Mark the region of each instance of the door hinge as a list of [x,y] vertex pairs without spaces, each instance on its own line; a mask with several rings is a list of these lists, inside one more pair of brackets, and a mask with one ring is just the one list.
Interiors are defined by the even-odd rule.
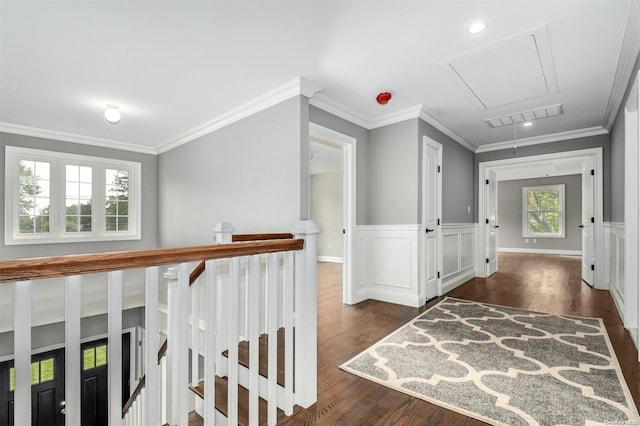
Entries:
[[590,173],[593,177],[595,174],[595,170],[593,169],[591,169]]
[[593,263],[591,266],[591,270],[594,271],[595,270],[595,266]]
[[346,234],[346,229],[342,229],[342,233],[345,234]]
[[487,219],[489,218],[485,219],[485,223],[488,224],[489,224],[489,219]]
[[441,171],[441,167],[439,164],[437,167],[437,173],[440,173]]
[[489,259],[487,257],[486,259],[486,263],[488,264],[489,263]]
[[593,217],[591,217],[591,223],[595,223],[595,218]]
[[486,179],[485,183],[488,185],[489,183],[489,179]]
[[439,280],[440,276],[440,272],[437,272],[437,277]]
[[440,220],[438,217],[437,222],[438,227],[440,224]]

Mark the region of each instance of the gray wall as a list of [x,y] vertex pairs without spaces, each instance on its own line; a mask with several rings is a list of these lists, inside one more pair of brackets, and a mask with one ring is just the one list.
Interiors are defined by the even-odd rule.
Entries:
[[[422,159],[422,140],[425,135],[441,144],[443,148],[442,187],[443,194],[442,223],[474,223],[474,192],[473,188],[474,180],[474,153],[433,127],[420,118],[419,123],[419,158]],[[422,179],[421,174],[422,170],[420,166],[419,191],[418,193],[421,200],[422,191]],[[420,210],[422,205],[420,200],[418,205]],[[417,217],[421,218],[421,211]]]
[[[498,221],[499,225],[498,248],[546,249],[555,250],[581,250],[581,233],[578,227],[581,223],[582,195],[582,188],[581,175],[564,176],[530,179],[506,181],[498,182]],[[536,237],[536,243],[533,242],[533,238],[528,238],[529,244],[522,236],[523,211],[522,188],[530,186],[550,185],[565,184],[565,238],[544,238]]]
[[[65,340],[65,326],[64,322],[58,322],[41,326],[33,327],[32,332],[32,349],[35,350],[51,346],[64,344]],[[105,334],[107,333],[108,325],[108,316],[105,314],[82,318],[81,321],[81,338],[89,338]],[[137,326],[144,327],[144,320],[145,318],[144,307],[123,310],[122,325],[122,329],[131,328]],[[14,346],[14,332],[7,332],[5,333],[0,333],[0,357],[8,356],[13,354]]]
[[624,97],[611,130],[611,209],[611,222],[624,222],[624,190],[625,186],[624,177],[625,163],[624,159],[625,151],[625,107],[631,88],[640,69],[640,54],[635,63],[634,70],[628,84]]
[[[4,172],[5,160],[5,145],[13,146],[108,158],[140,162],[142,166],[142,239],[131,241],[115,241],[103,242],[39,244],[17,245],[8,246],[4,245],[4,237],[0,254],[0,258],[5,259],[99,252],[156,248],[158,243],[157,233],[158,225],[157,205],[158,199],[158,164],[156,155],[138,153],[79,144],[5,133],[0,133],[0,166],[3,170],[0,174],[0,199],[4,200],[5,196]],[[0,209],[0,235],[4,235],[4,209]]]
[[309,106],[309,121],[316,124],[346,135],[356,139],[356,179],[357,183],[356,194],[356,225],[369,225],[369,131],[366,129],[313,106]]
[[238,233],[287,232],[301,217],[305,217],[308,203],[308,121],[301,123],[307,116],[308,100],[302,97],[295,97],[159,155],[159,221],[160,245],[165,246],[210,244],[213,239],[212,229],[217,222],[232,222]]
[[322,232],[319,236],[318,241],[318,256],[338,257],[342,257],[343,236],[342,232],[343,226],[343,217],[342,172],[311,175],[310,200],[310,218],[316,221],[322,228]]
[[599,147],[603,147],[603,166],[604,170],[603,183],[604,192],[603,221],[607,222],[611,220],[611,159],[610,138],[609,134],[574,139],[528,146],[518,147],[515,155],[512,149],[494,151],[479,153],[475,153],[474,178],[473,190],[475,203],[474,222],[478,221],[477,201],[478,199],[478,177],[479,163],[481,162],[538,155]]
[[369,223],[373,225],[390,224],[413,224],[420,223],[418,206],[419,196],[419,167],[420,163],[419,146],[415,139],[418,134],[418,119],[413,119],[370,130],[369,137],[369,170],[370,174],[369,213]]

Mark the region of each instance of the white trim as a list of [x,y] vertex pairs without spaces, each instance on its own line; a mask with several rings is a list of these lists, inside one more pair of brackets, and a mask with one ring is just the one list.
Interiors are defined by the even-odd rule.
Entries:
[[640,2],[635,0],[630,2],[628,16],[613,82],[610,94],[604,116],[604,127],[610,130],[614,122],[622,104],[623,98],[632,75],[635,63],[640,51]]
[[523,248],[515,248],[499,247],[498,252],[526,253],[537,254],[561,255],[572,256],[582,256],[582,250],[573,250],[551,249],[545,249]]
[[320,262],[339,263],[343,263],[343,259],[342,257],[330,256],[317,256],[317,261]]
[[424,305],[424,299],[417,295],[413,295],[401,294],[396,292],[377,289],[372,288],[368,290],[368,299],[407,306],[416,308]]
[[342,184],[343,192],[343,219],[345,234],[343,242],[343,255],[342,259],[343,265],[343,303],[350,304],[356,304],[356,265],[357,261],[356,242],[357,192],[357,139],[311,122],[309,122],[309,137],[314,137],[342,146],[343,172]]
[[[588,128],[579,129],[551,134],[519,139],[515,139],[515,146],[520,147],[562,141],[585,137],[601,135],[610,133],[609,131],[601,126],[596,126]],[[514,140],[500,142],[489,144],[485,144],[478,147],[474,152],[479,153],[508,149],[512,149],[514,145]]]
[[88,145],[105,148],[122,150],[147,154],[158,154],[154,148],[131,143],[70,133],[27,126],[3,122],[0,122],[0,132],[60,141]]
[[371,123],[369,119],[360,113],[330,98],[322,93],[318,93],[309,100],[309,104],[329,113],[369,130],[371,129]]
[[308,80],[301,77],[297,77],[292,80],[258,97],[229,110],[226,112],[188,131],[182,135],[166,142],[155,151],[159,154],[166,152],[210,133],[287,100],[293,97],[300,95],[307,97],[311,97],[322,89]]
[[430,111],[427,107],[423,105],[419,117],[426,122],[461,145],[473,152],[476,152],[477,146],[472,143],[441,119],[436,116],[434,112]]
[[448,278],[443,280],[443,295],[470,280],[476,277],[474,267],[470,267],[461,271],[457,274],[453,275]]
[[418,262],[419,276],[419,291],[420,299],[426,302],[427,298],[428,272],[428,262],[427,251],[428,238],[426,232],[427,224],[427,201],[428,197],[427,178],[427,147],[437,150],[437,163],[438,169],[436,172],[435,198],[437,207],[435,212],[437,221],[435,229],[436,247],[435,272],[440,276],[436,279],[437,291],[437,296],[443,295],[443,233],[442,212],[443,192],[442,194],[443,158],[443,146],[425,134],[422,138],[421,175],[422,175],[421,184],[422,189],[421,196],[421,226],[419,230],[420,236],[420,253]]
[[405,224],[389,225],[383,224],[385,225],[357,225],[357,231],[389,231],[393,232],[416,231],[420,231],[421,226],[417,224]]

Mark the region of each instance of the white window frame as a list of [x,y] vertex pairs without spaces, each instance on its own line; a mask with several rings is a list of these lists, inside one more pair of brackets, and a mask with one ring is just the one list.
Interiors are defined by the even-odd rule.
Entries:
[[[141,163],[129,161],[10,146],[6,146],[5,151],[5,245],[14,245],[127,240],[141,240]],[[50,174],[51,183],[50,192],[50,232],[39,234],[19,234],[19,164],[21,160],[33,160],[51,163]],[[92,191],[92,232],[66,232],[65,225],[65,189],[66,185],[65,172],[65,164],[89,166],[93,168]],[[127,231],[106,231],[106,224],[104,204],[106,197],[105,171],[108,167],[129,171],[129,218]]]
[[[522,234],[523,238],[566,238],[565,233],[565,184],[556,184],[552,185],[530,186],[522,188]],[[560,211],[559,218],[559,233],[550,233],[530,232],[528,224],[528,210],[527,193],[532,190],[558,190],[559,192]]]

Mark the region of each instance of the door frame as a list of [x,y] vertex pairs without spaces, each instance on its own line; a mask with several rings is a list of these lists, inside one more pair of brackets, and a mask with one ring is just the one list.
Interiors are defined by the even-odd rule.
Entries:
[[343,264],[342,285],[343,303],[352,305],[358,302],[355,292],[356,287],[354,275],[356,258],[355,251],[356,225],[356,189],[357,139],[309,121],[309,137],[314,137],[342,147],[343,165],[342,191],[343,203],[343,224],[345,232],[343,240]]
[[438,150],[438,164],[440,168],[440,172],[436,173],[436,185],[437,213],[440,223],[436,228],[436,243],[438,248],[436,269],[441,274],[437,281],[437,295],[442,297],[443,291],[443,264],[442,205],[443,148],[441,144],[425,135],[422,140],[421,173],[421,213],[420,240],[421,252],[419,264],[420,289],[419,289],[421,301],[426,299],[427,272],[426,257],[427,238],[426,235],[426,220],[427,186],[426,182],[427,150],[427,146]]
[[594,223],[594,230],[593,247],[595,259],[594,288],[599,289],[608,289],[608,283],[605,279],[604,272],[605,261],[603,211],[603,147],[585,149],[545,154],[482,162],[478,163],[478,210],[479,236],[478,253],[476,257],[476,270],[479,277],[486,277],[486,270],[482,264],[487,255],[484,243],[486,236],[486,227],[482,226],[483,220],[481,216],[486,210],[486,191],[483,190],[485,171],[489,168],[533,162],[565,158],[589,157],[594,166],[595,174],[595,192],[593,201]]

